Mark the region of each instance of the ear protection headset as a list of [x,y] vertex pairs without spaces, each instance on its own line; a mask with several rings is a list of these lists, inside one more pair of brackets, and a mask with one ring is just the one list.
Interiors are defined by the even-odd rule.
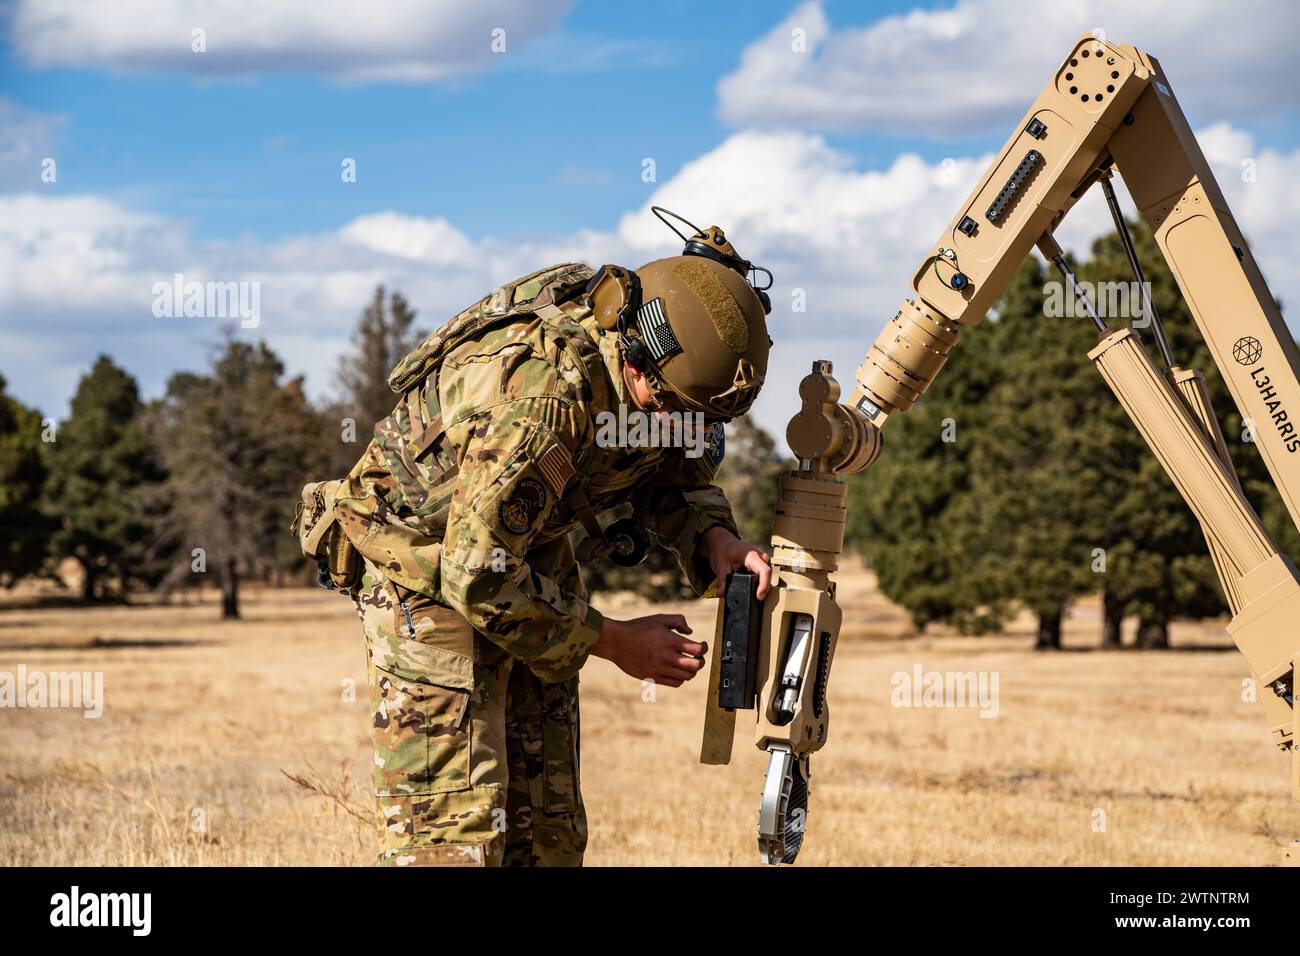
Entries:
[[625,304],[618,314],[617,328],[624,346],[624,356],[629,365],[639,370],[644,370],[651,359],[647,347],[639,334],[629,334],[632,322],[642,304],[642,288],[639,276],[636,272],[628,270],[629,280]]
[[584,294],[601,328],[607,331],[617,331],[620,336],[626,361],[635,368],[644,369],[649,357],[645,344],[633,330],[632,322],[642,303],[640,276],[635,271],[619,266],[606,264],[602,266],[588,283]]

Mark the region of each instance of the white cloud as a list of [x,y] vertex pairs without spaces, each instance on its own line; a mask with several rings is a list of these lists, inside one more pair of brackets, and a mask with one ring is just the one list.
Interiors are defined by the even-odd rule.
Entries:
[[443,265],[470,264],[474,256],[473,245],[467,237],[443,218],[429,219],[404,215],[390,211],[361,217],[348,224],[340,233],[342,237],[370,250],[408,259]]
[[[742,255],[774,272],[770,333],[778,345],[766,387],[759,400],[757,416],[780,435],[793,408],[797,382],[815,358],[832,358],[838,375],[846,383],[881,326],[902,301],[910,274],[992,157],[985,156],[932,165],[911,154],[901,155],[885,170],[855,170],[849,156],[828,146],[820,136],[789,132],[739,132],[716,148],[686,165],[637,211],[623,216],[617,232],[633,259],[675,254],[670,234],[648,211],[651,204],[665,205],[701,225],[721,224]],[[802,290],[806,312],[793,312],[796,290]]]
[[[832,29],[819,1],[805,3],[743,52],[738,69],[718,81],[719,115],[732,125],[907,133],[942,138],[978,133],[1015,122],[1044,86],[1057,63],[1080,34],[1100,29],[1110,41],[1132,44],[1159,59],[1185,107],[1196,122],[1235,118],[1300,105],[1300,90],[1294,78],[1294,38],[1300,19],[1294,0],[1258,0],[1227,6],[1213,0],[1076,0],[1070,3],[1027,3],[1022,0],[960,0],[952,8],[915,10],[860,28]],[[805,52],[792,48],[794,30],[804,30]]]
[[[422,326],[434,327],[506,279],[557,261],[615,262],[632,266],[680,251],[678,241],[647,210],[651,203],[666,205],[702,225],[721,224],[743,254],[774,271],[772,331],[777,347],[756,417],[779,436],[796,403],[796,384],[814,358],[830,358],[846,384],[877,333],[905,295],[916,266],[992,157],[964,157],[934,165],[906,153],[882,169],[857,169],[849,156],[809,133],[751,131],[734,134],[660,185],[642,208],[625,215],[611,228],[527,241],[504,235],[473,240],[442,218],[422,218],[391,211],[362,216],[333,231],[270,242],[196,242],[174,221],[146,216],[96,197],[0,196],[0,258],[10,265],[0,276],[0,322],[6,344],[0,367],[19,396],[59,415],[77,375],[99,351],[108,351],[140,378],[147,394],[158,394],[171,370],[201,367],[218,332],[214,319],[155,319],[150,310],[153,283],[181,272],[187,279],[262,282],[262,321],[252,335],[265,337],[295,372],[306,372],[311,393],[324,394],[360,310],[378,282],[403,291],[419,311]],[[1300,289],[1286,256],[1300,204],[1292,185],[1300,178],[1300,148],[1289,153],[1258,149],[1250,136],[1233,127],[1217,124],[1199,137],[1274,292],[1294,304]],[[1079,252],[1112,226],[1098,190],[1092,190],[1059,231],[1063,243]],[[806,312],[792,311],[794,289],[804,289]],[[1253,159],[1253,181],[1242,180],[1242,159]]]
[[[1300,147],[1288,153],[1259,147],[1251,134],[1223,122],[1195,132],[1196,136],[1233,215],[1242,230],[1273,294],[1284,303],[1293,334],[1300,335],[1300,284],[1293,267],[1294,224],[1300,216],[1300,197],[1292,186],[1300,175]],[[1076,205],[1056,235],[1063,245],[1078,252],[1086,252],[1093,238],[1114,229],[1101,191],[1095,187]],[[1135,208],[1121,180],[1116,180],[1117,192],[1127,216],[1136,216]]]
[[0,303],[51,302],[74,312],[101,307],[106,302],[131,301],[132,275],[142,257],[135,238],[147,229],[160,235],[169,228],[167,224],[146,215],[131,212],[107,200],[93,196],[47,197],[33,193],[0,196],[0,258],[13,266],[0,273]]
[[1300,149],[1287,154],[1270,149],[1259,149],[1252,137],[1222,122],[1200,132],[1198,138],[1234,215],[1275,294],[1281,296],[1294,315],[1300,320],[1300,285],[1294,279],[1295,223],[1300,220],[1300,194],[1294,186],[1300,179]]
[[[444,81],[481,71],[500,58],[512,55],[559,25],[572,5],[572,0],[394,0],[360,6],[352,0],[171,0],[165,4],[153,0],[18,0],[8,38],[22,58],[31,66],[103,67],[125,72],[156,70],[223,76],[292,71],[321,73],[349,80]],[[504,30],[505,53],[494,53],[491,46],[495,29]],[[194,30],[202,30],[207,52],[193,51]]]

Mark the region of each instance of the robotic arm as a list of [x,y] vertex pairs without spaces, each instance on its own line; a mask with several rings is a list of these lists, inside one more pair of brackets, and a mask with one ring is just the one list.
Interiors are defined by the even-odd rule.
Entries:
[[[759,820],[759,852],[767,863],[793,862],[800,847],[806,819],[810,758],[826,741],[829,717],[826,689],[841,618],[833,577],[843,540],[845,487],[842,476],[866,469],[881,452],[881,431],[892,414],[912,408],[946,362],[963,326],[979,323],[1034,245],[1060,272],[1099,331],[1091,358],[1201,524],[1232,614],[1228,630],[1263,687],[1265,712],[1278,748],[1293,750],[1293,794],[1300,800],[1300,753],[1292,746],[1299,726],[1293,696],[1300,641],[1292,631],[1300,616],[1300,581],[1291,560],[1280,553],[1241,491],[1200,374],[1176,364],[1146,288],[1110,179],[1117,170],[1150,226],[1242,415],[1256,423],[1256,442],[1294,522],[1300,521],[1300,363],[1292,338],[1157,61],[1141,51],[1086,35],[1080,38],[911,279],[911,292],[858,367],[852,392],[843,402],[829,362],[817,362],[799,387],[803,405],[786,430],[799,467],[782,477],[773,535],[774,586],[760,608],[742,576],[733,577],[720,612],[701,762],[729,762],[736,709],[756,709],[756,745],[770,755]],[[1139,286],[1160,359],[1159,368],[1131,328],[1110,329],[1078,288],[1052,231],[1088,188],[1100,182]]]

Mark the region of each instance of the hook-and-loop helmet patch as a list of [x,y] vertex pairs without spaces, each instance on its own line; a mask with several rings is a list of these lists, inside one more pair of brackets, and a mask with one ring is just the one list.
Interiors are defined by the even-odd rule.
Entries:
[[636,323],[642,338],[653,360],[659,362],[682,351],[682,347],[674,333],[665,313],[662,298],[657,297],[643,305],[637,312]]

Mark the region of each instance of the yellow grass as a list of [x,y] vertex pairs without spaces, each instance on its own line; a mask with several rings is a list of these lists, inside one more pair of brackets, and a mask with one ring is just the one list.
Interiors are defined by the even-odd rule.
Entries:
[[[1300,815],[1288,797],[1289,758],[1272,748],[1259,705],[1242,701],[1243,664],[1216,624],[1175,626],[1176,652],[1034,652],[1027,619],[1002,637],[909,636],[905,617],[880,597],[869,574],[856,568],[841,578],[846,623],[831,682],[832,729],[829,744],[816,757],[803,864],[1273,864],[1283,843],[1300,834]],[[68,710],[0,710],[0,864],[366,864],[373,858],[369,812],[364,660],[357,622],[347,599],[314,590],[251,590],[240,622],[220,623],[213,604],[95,609],[55,608],[0,610],[0,670],[103,671],[107,709],[97,721]],[[590,826],[589,865],[755,864],[754,830],[764,762],[743,728],[729,768],[696,764],[705,679],[643,702],[641,686],[598,659],[583,671],[583,772]],[[976,710],[892,707],[892,674],[926,670],[997,672],[1000,692],[998,717],[983,720]],[[1086,603],[1067,622],[1067,644],[1082,649],[1096,642],[1097,607]],[[698,633],[712,634],[712,601],[681,605]],[[651,610],[626,601],[605,606],[624,618]]]

